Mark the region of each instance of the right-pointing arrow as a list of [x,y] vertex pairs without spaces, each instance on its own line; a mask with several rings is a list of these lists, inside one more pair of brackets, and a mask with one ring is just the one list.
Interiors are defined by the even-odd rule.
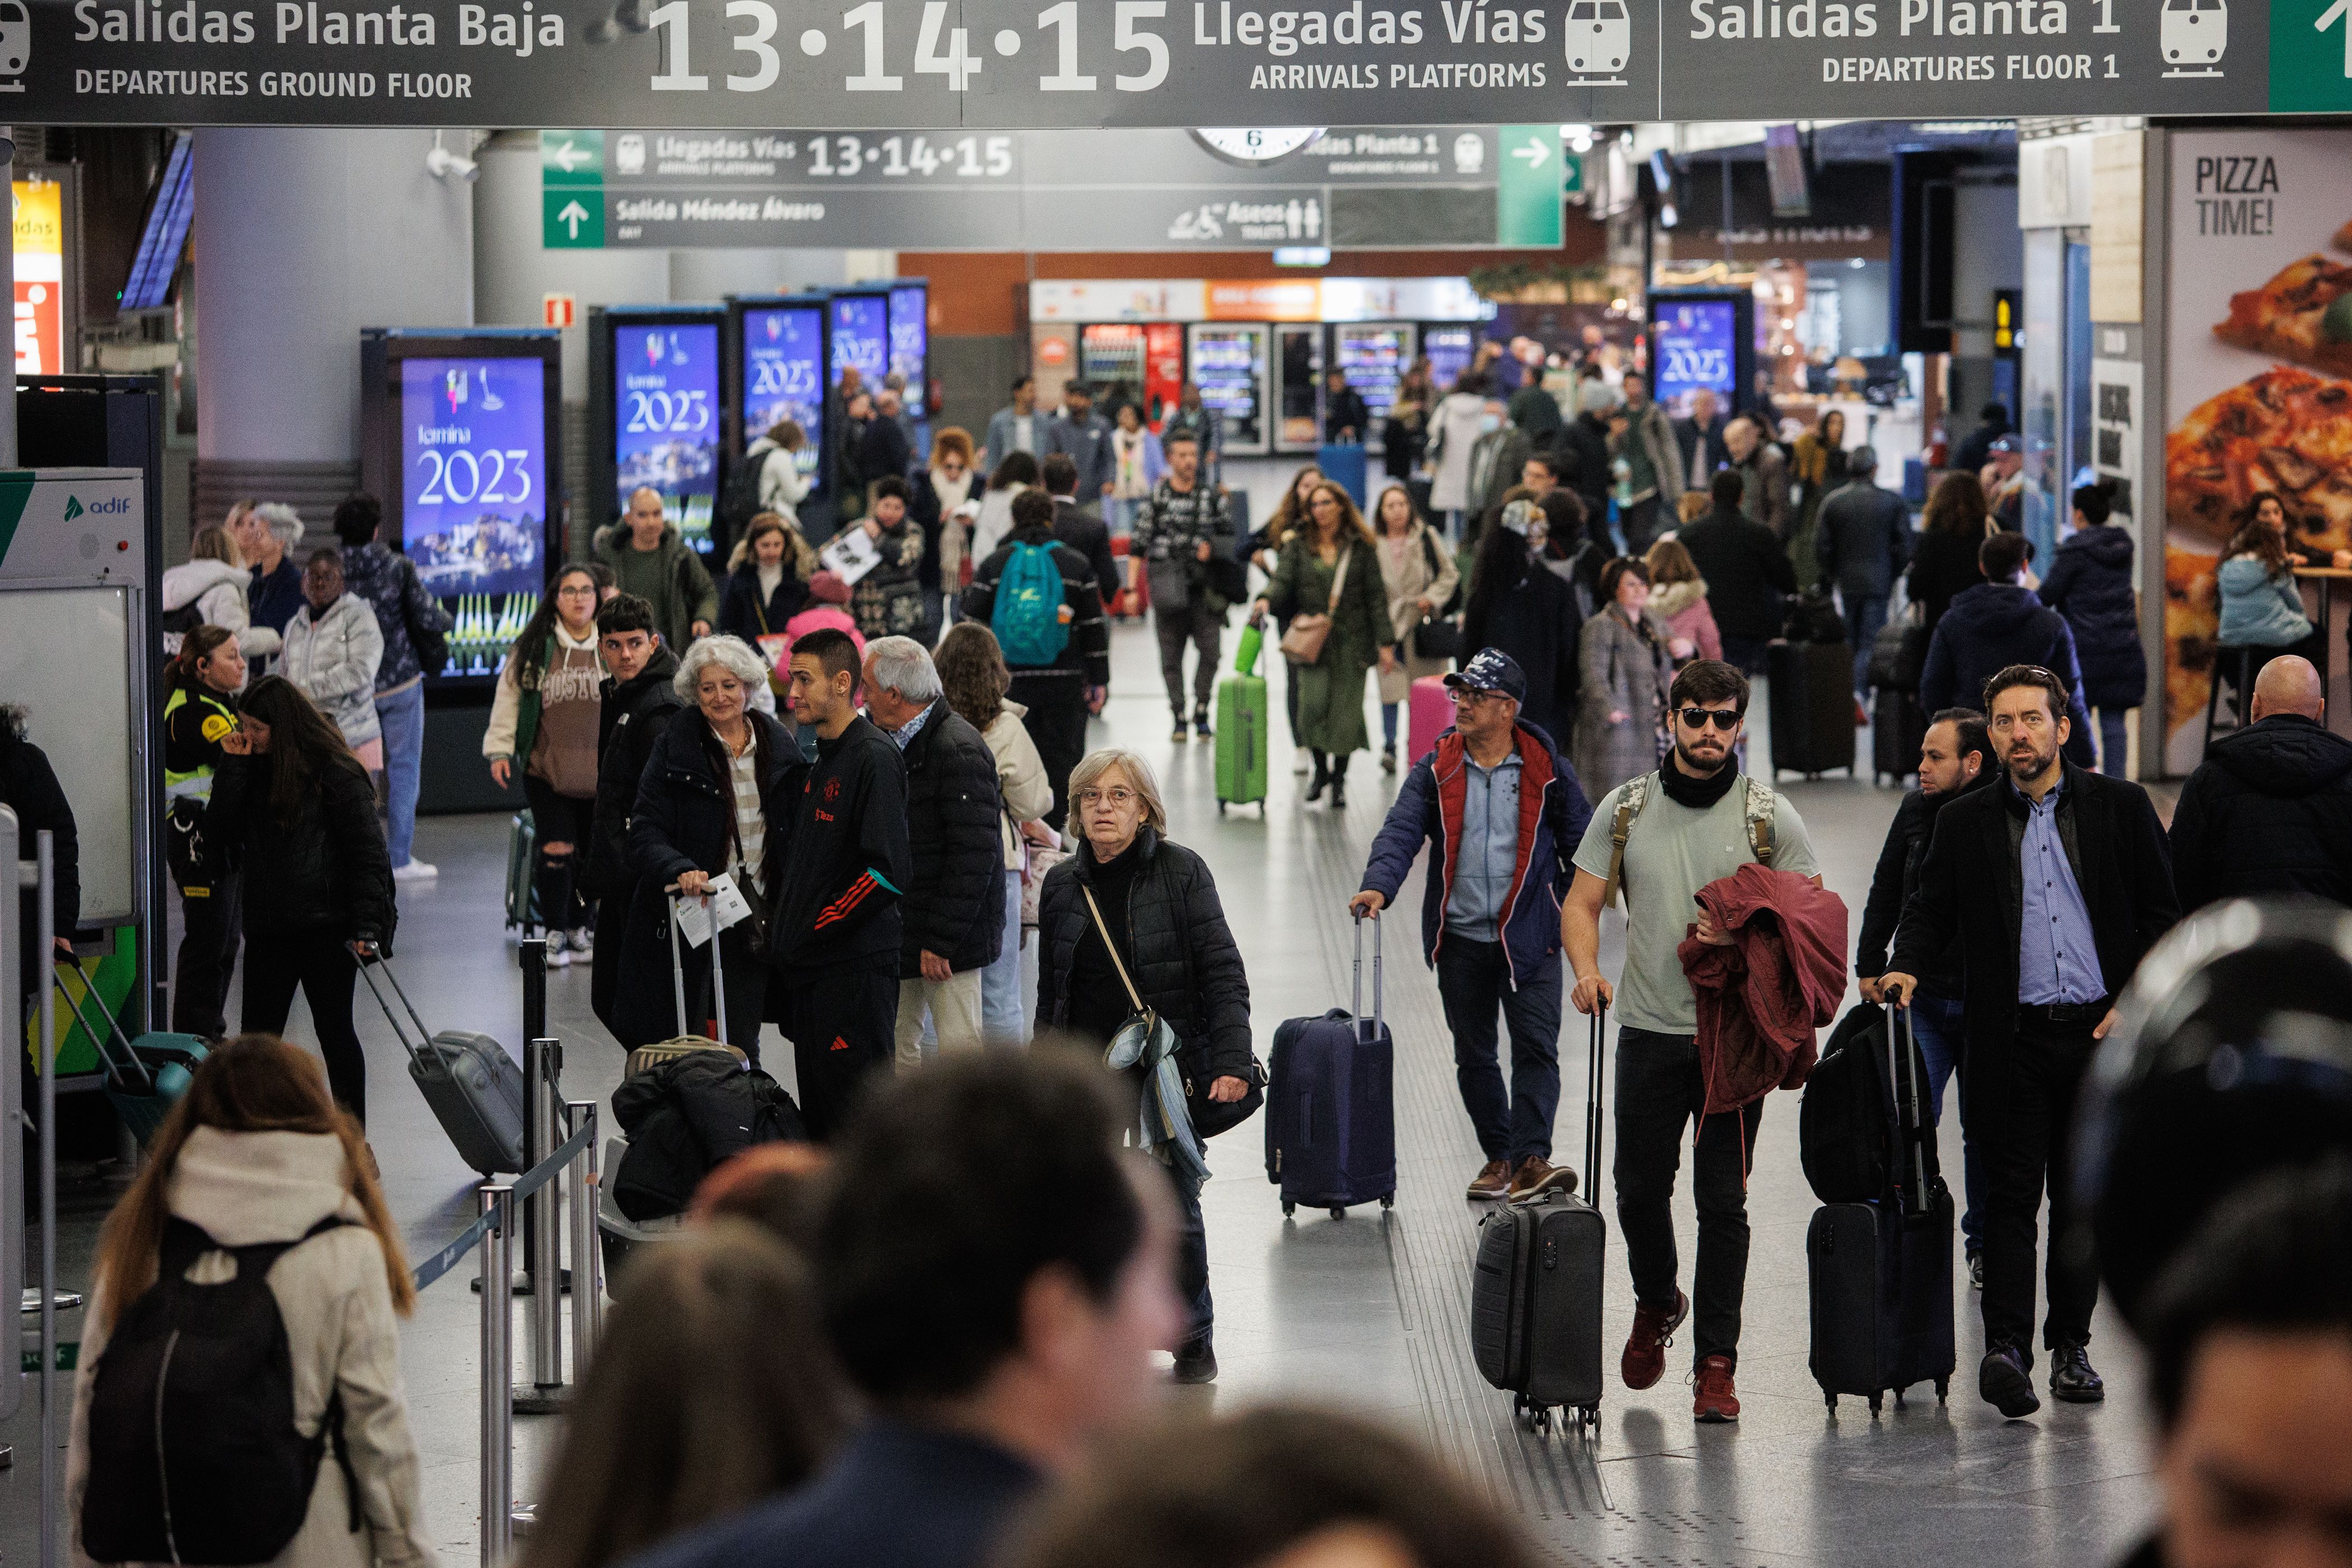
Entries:
[[577,239],[581,223],[588,220],[592,215],[574,198],[556,213],[556,218],[568,226],[570,238]]

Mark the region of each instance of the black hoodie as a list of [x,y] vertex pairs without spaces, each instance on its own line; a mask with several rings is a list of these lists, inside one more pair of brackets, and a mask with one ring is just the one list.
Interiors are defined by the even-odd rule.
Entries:
[[807,769],[793,822],[790,868],[774,921],[776,966],[789,973],[836,966],[887,965],[897,973],[904,928],[900,900],[913,881],[906,765],[894,740],[863,716],[854,718],[837,739],[817,741],[818,759]]
[[2352,744],[2308,718],[2284,713],[2216,740],[2182,788],[2170,831],[2176,885],[2183,915],[2206,904],[2231,897],[2288,893],[2312,894],[2339,903],[2352,903]]
[[625,843],[629,819],[649,757],[670,716],[684,705],[673,688],[678,662],[667,647],[658,647],[644,668],[625,683],[604,679],[601,692],[598,784],[590,851],[583,879],[584,889],[601,898],[626,899],[636,879],[627,862]]

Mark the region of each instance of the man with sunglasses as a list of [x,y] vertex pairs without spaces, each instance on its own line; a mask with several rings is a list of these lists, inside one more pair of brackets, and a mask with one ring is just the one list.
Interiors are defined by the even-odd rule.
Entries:
[[[1956,938],[1962,952],[1965,1115],[1986,1167],[1982,1313],[1987,1351],[1979,1368],[1979,1394],[2011,1419],[2039,1410],[2031,1373],[2038,1219],[2046,1185],[2057,1211],[2069,1204],[2074,1105],[2094,1051],[2114,1024],[2113,1002],[2148,950],[2179,918],[2168,845],[2156,811],[2139,784],[2078,767],[2060,755],[2072,735],[2067,685],[2045,667],[2015,664],[1994,674],[1984,686],[1990,736],[2007,781],[1954,799],[1938,814],[1916,886],[1906,900],[1888,971],[1878,978],[1884,998],[1905,1007]],[[2044,1333],[2053,1396],[2068,1403],[2096,1403],[2105,1390],[2085,1352],[2099,1285],[2096,1261],[2080,1249],[2053,1246],[2047,1259]]]
[[[1678,673],[1670,690],[1674,749],[1661,768],[1621,785],[1598,803],[1574,857],[1575,875],[1562,911],[1561,938],[1576,977],[1571,1001],[1586,1016],[1612,1002],[1619,1011],[1612,1178],[1637,1310],[1620,1367],[1628,1388],[1648,1389],[1664,1374],[1666,1347],[1694,1305],[1679,1288],[1672,1199],[1687,1125],[1696,1120],[1692,1186],[1699,1224],[1696,1271],[1695,1416],[1701,1422],[1736,1421],[1739,1408],[1734,1383],[1749,1237],[1745,1195],[1763,1102],[1708,1117],[1697,1045],[1697,1001],[1676,951],[1687,933],[1712,943],[1730,942],[1693,902],[1701,889],[1758,860],[1820,884],[1819,865],[1797,810],[1766,783],[1742,778],[1735,753],[1750,693],[1747,679],[1726,662],[1696,659]],[[1600,968],[1600,915],[1622,887],[1628,919],[1620,993]]]
[[[1489,647],[1445,679],[1455,707],[1455,722],[1412,768],[1371,849],[1361,889],[1349,902],[1355,914],[1377,918],[1402,886],[1425,840],[1439,847],[1425,885],[1422,921],[1425,960],[1436,969],[1445,1019],[1454,1039],[1458,1087],[1486,1160],[1467,1188],[1472,1199],[1492,1200],[1575,1189],[1577,1172],[1549,1163],[1553,1121],[1559,1096],[1558,1046],[1562,986],[1556,912],[1570,873],[1567,850],[1583,833],[1591,812],[1572,769],[1541,729],[1518,718],[1528,690],[1524,671],[1508,655]],[[1497,1009],[1510,1033],[1512,1067],[1507,1089],[1498,1058]]]

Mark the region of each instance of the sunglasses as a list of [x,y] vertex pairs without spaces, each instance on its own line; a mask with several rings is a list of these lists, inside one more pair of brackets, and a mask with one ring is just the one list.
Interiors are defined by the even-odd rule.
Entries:
[[1677,710],[1682,722],[1694,729],[1704,729],[1711,721],[1716,728],[1727,733],[1736,730],[1742,721],[1742,715],[1735,710],[1717,710],[1691,706]]

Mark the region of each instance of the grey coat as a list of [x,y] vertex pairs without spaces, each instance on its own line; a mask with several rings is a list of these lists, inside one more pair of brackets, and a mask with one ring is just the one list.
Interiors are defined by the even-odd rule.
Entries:
[[[1632,628],[1613,604],[1585,621],[1580,638],[1580,689],[1572,753],[1576,773],[1590,798],[1597,800],[1609,790],[1657,766],[1661,716],[1674,669],[1667,646],[1673,633],[1654,612],[1643,611],[1643,632]],[[1612,721],[1612,712],[1625,714],[1622,721]]]

